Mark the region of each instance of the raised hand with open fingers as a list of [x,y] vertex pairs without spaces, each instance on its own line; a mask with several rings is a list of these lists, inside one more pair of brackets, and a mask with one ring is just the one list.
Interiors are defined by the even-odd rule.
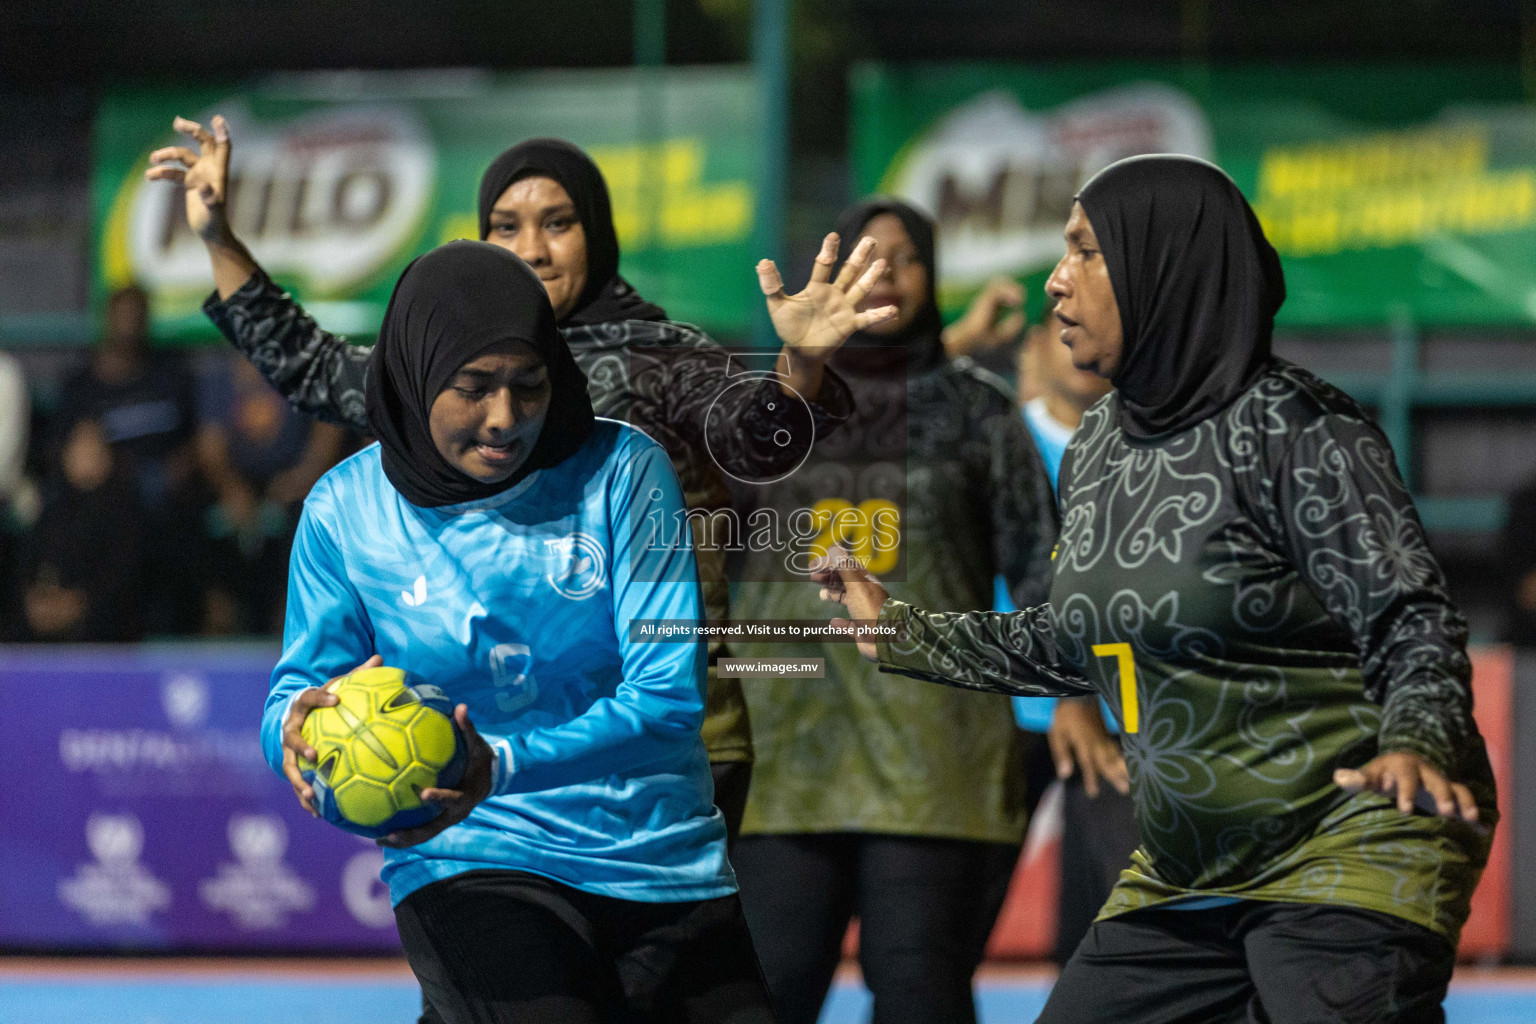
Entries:
[[198,237],[205,240],[227,232],[228,226],[225,211],[227,197],[231,143],[228,124],[222,115],[215,115],[211,123],[211,130],[194,121],[178,117],[173,122],[174,128],[197,144],[197,150],[182,146],[160,148],[150,155],[151,166],[145,174],[148,180],[177,182],[183,186],[189,226]]
[[792,295],[786,293],[779,270],[772,260],[762,259],[756,267],[759,280],[776,332],[786,348],[823,362],[853,334],[897,315],[895,305],[860,311],[859,305],[887,268],[883,258],[869,262],[876,243],[870,238],[862,239],[833,279],[839,240],[837,233],[829,233],[824,240],[815,261],[810,280],[802,291]]
[[990,279],[960,318],[943,330],[942,338],[947,354],[954,357],[988,351],[1010,343],[1018,337],[1025,326],[1024,289],[1016,280],[1001,276]]

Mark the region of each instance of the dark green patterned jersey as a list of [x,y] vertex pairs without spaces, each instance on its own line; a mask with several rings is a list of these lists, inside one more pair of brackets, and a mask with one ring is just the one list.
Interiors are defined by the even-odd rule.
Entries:
[[963,687],[1027,695],[1098,692],[1120,718],[1142,844],[1102,912],[1107,916],[1195,894],[1352,906],[1394,914],[1456,940],[1489,849],[1489,832],[1458,821],[1396,811],[1395,801],[1377,794],[1346,794],[1331,781],[1335,768],[1359,766],[1383,751],[1414,751],[1472,789],[1487,829],[1496,822],[1492,774],[1472,711],[1465,622],[1451,603],[1386,440],[1351,399],[1291,364],[1279,360],[1223,411],[1184,430],[1149,441],[1130,440],[1118,425],[1113,394],[1088,411],[1066,454],[1060,481],[1062,528],[1049,603],[1011,615],[930,613],[891,600],[881,618],[904,629],[907,637],[880,646],[882,668]]
[[[1020,842],[1025,827],[1023,741],[1006,698],[932,686],[893,688],[851,643],[742,644],[747,656],[824,658],[825,678],[745,680],[758,756],[743,831],[778,833],[851,831],[1003,842]],[[903,562],[902,580],[891,586],[904,599],[937,607],[990,608],[995,576],[1001,573],[1021,607],[1046,598],[1056,523],[1048,475],[1009,396],[996,379],[964,359],[917,374],[863,373],[842,364],[857,410],[835,435],[818,444],[806,466],[770,489],[763,502],[785,517],[857,486],[854,503],[905,494],[897,548],[877,546],[876,558]],[[742,619],[818,619],[827,614],[816,587],[785,565],[781,551],[752,552],[731,606]]]

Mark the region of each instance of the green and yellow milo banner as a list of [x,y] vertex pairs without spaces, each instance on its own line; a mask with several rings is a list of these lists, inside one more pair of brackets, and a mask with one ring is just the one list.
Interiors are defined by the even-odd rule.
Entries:
[[1037,66],[969,64],[901,67],[863,66],[853,74],[853,172],[861,190],[894,192],[938,218],[942,301],[953,314],[987,278],[1001,273],[1026,279],[1037,311],[1044,279],[1064,248],[1060,235],[1077,188],[1100,168],[1121,157],[1150,152],[1184,153],[1215,161],[1244,189],[1284,261],[1289,295],[1280,320],[1295,327],[1367,325],[1403,318],[1425,324],[1507,324],[1536,322],[1536,107],[1526,102],[1517,68],[1331,67],[1196,68],[1124,64]]
[[142,180],[151,150],[183,141],[169,127],[177,113],[207,124],[215,112],[228,118],[234,139],[230,205],[232,223],[260,262],[333,331],[367,334],[376,330],[397,275],[414,256],[449,239],[475,237],[478,176],[499,151],[526,137],[559,135],[587,148],[608,178],[623,252],[622,271],[641,293],[678,318],[726,335],[744,334],[757,296],[752,240],[759,139],[752,128],[755,106],[750,72],[739,68],[673,68],[648,74],[631,70],[556,72],[509,76],[475,73],[352,73],[280,76],[239,87],[116,91],[104,98],[97,117],[94,174],[96,250],[95,297],[132,280],[151,291],[157,337],[194,342],[215,336],[198,307],[212,285],[205,251],[187,229],[178,188]]

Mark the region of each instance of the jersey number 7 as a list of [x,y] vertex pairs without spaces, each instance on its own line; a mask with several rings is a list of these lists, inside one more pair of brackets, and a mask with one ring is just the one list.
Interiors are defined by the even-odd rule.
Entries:
[[1123,730],[1126,734],[1139,732],[1139,705],[1136,686],[1136,672],[1132,648],[1129,643],[1093,644],[1092,651],[1096,657],[1117,657],[1123,722]]

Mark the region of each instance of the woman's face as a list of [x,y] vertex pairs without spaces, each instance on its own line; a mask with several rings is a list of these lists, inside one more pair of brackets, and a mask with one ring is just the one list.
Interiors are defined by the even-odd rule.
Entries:
[[1119,367],[1123,345],[1122,325],[1118,306],[1105,261],[1092,227],[1081,205],[1075,202],[1064,233],[1068,249],[1046,281],[1046,291],[1056,301],[1055,316],[1061,326],[1060,339],[1070,349],[1073,366],[1109,379]]
[[559,183],[549,177],[533,176],[523,178],[509,186],[496,201],[490,214],[487,241],[512,251],[532,267],[543,283],[558,321],[573,310],[587,282],[587,255],[584,231],[571,197]]
[[882,213],[869,220],[860,235],[875,239],[875,247],[870,259],[885,259],[886,271],[858,307],[860,311],[895,305],[898,311],[896,316],[867,329],[865,333],[875,336],[887,336],[899,333],[910,325],[922,308],[928,293],[928,269],[920,260],[918,250],[898,217],[889,213]]
[[429,415],[430,434],[439,453],[451,466],[480,483],[495,484],[510,478],[529,457],[541,431],[552,396],[547,366],[529,344],[513,341],[487,351],[461,366],[432,404]]

